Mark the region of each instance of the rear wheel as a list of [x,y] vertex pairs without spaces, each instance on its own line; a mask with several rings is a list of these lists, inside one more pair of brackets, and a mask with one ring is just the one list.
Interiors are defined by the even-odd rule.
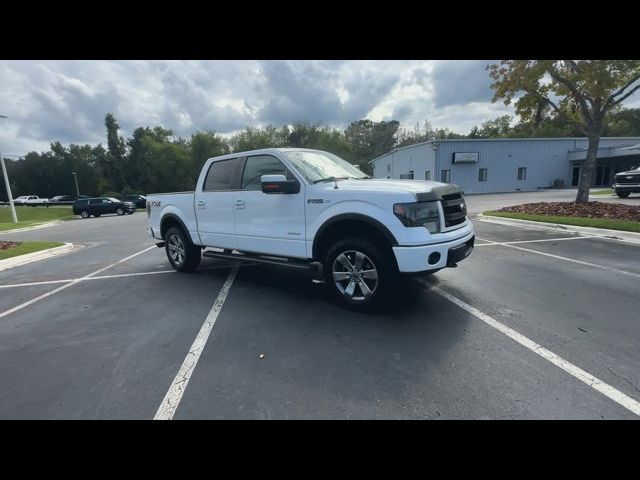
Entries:
[[617,196],[620,198],[626,198],[631,194],[628,192],[617,192]]
[[394,279],[397,275],[397,270],[390,254],[381,246],[360,237],[348,237],[337,241],[328,248],[323,265],[325,283],[339,302],[356,310],[367,311],[380,307],[389,299],[394,283]]
[[84,210],[81,213],[81,217],[86,219],[90,217],[90,215],[88,211]]
[[174,269],[180,272],[186,272],[191,271],[198,267],[202,257],[200,248],[193,245],[181,228],[175,227],[170,227],[165,236],[165,248],[168,259]]
[[117,207],[116,214],[120,216],[124,215],[124,209],[120,207],[118,209]]

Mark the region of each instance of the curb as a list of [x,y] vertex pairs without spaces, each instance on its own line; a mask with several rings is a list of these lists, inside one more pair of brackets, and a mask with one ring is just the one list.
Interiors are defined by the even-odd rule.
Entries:
[[4,230],[0,230],[0,235],[23,232],[38,229],[56,225],[57,225],[63,222],[59,220],[56,221],[43,223],[27,227],[15,229]]
[[633,243],[640,244],[640,233],[590,227],[586,227],[570,225],[525,220],[502,217],[487,216],[479,214],[475,217],[480,221],[510,226],[533,228],[578,233],[590,236],[623,241]]
[[65,243],[64,245],[40,251],[9,258],[8,259],[0,260],[0,271],[23,265],[37,261],[55,257],[61,255],[65,254],[74,250],[81,248],[81,246],[70,243]]

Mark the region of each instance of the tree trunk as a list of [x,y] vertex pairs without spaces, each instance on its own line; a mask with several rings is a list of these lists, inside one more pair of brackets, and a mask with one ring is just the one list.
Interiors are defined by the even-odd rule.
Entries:
[[598,147],[600,139],[600,133],[590,135],[588,141],[588,148],[585,161],[583,165],[578,187],[578,191],[576,199],[576,203],[588,203],[589,195],[589,191],[592,185],[594,173],[596,169],[596,163]]

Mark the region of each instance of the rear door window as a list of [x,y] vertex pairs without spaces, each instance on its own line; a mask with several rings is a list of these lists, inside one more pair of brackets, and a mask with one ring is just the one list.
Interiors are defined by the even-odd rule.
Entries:
[[224,160],[213,162],[210,167],[206,177],[203,190],[206,191],[227,191],[231,190],[231,182],[237,159],[230,159],[228,160]]

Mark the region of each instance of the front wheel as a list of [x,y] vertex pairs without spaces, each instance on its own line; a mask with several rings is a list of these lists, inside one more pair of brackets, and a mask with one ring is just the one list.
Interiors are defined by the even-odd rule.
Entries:
[[397,273],[397,269],[393,261],[392,253],[385,248],[360,237],[349,237],[337,241],[328,248],[323,265],[325,283],[339,302],[356,310],[369,311],[382,306],[385,301],[389,300]]
[[167,232],[165,236],[165,247],[167,256],[170,263],[174,269],[180,272],[186,272],[191,271],[198,267],[202,257],[201,250],[198,246],[193,245],[181,228],[175,227],[171,227]]
[[124,209],[120,208],[118,208],[117,207],[116,214],[120,216],[124,215]]
[[626,198],[631,194],[628,192],[618,192],[616,193],[619,198]]
[[89,218],[90,216],[89,212],[85,210],[84,209],[81,213],[81,217],[85,219]]

